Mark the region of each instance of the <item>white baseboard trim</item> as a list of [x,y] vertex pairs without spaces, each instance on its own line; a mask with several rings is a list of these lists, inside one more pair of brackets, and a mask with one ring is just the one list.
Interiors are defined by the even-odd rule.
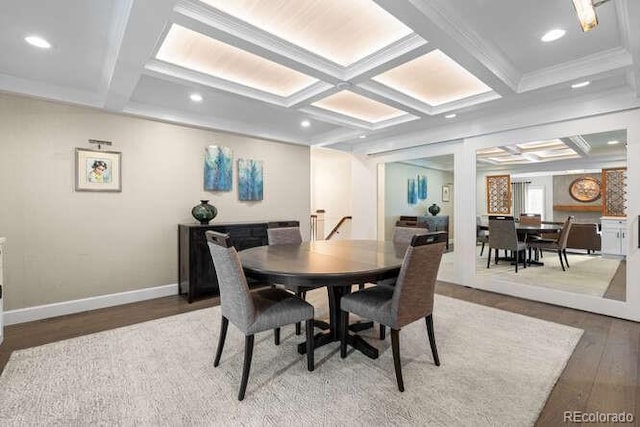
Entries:
[[165,285],[118,293],[62,302],[19,309],[6,311],[3,316],[5,326],[9,325],[22,323],[81,312],[141,301],[179,294],[178,293],[178,284]]

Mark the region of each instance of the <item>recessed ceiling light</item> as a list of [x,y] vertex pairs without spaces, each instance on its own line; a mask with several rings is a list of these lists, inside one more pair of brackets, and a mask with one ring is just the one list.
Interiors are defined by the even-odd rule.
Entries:
[[446,119],[451,119],[456,117],[457,115],[454,113],[446,115],[445,116]]
[[360,134],[359,139],[363,139],[367,138],[367,135],[361,135]]
[[549,42],[557,40],[564,36],[566,33],[566,31],[562,29],[552,29],[546,33],[541,37],[541,41],[545,42]]
[[305,127],[309,127],[311,123],[310,122],[309,120],[303,120],[300,124],[301,126],[307,128]]
[[618,144],[621,142],[617,140],[612,140],[607,142],[608,145],[613,145]]
[[582,82],[576,83],[571,85],[571,88],[575,89],[585,87],[589,85],[590,83],[590,81],[584,81]]
[[201,95],[197,93],[192,93],[190,96],[191,101],[196,102],[201,102],[203,99],[202,95]]
[[35,36],[29,36],[25,37],[25,41],[30,44],[37,47],[45,49],[47,49],[51,48],[51,44],[48,41],[41,37],[37,36],[33,35]]

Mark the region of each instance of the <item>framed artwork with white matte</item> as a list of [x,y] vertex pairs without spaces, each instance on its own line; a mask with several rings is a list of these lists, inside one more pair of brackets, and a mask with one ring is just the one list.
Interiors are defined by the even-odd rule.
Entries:
[[80,148],[76,148],[75,153],[75,191],[103,192],[122,192],[121,171],[121,152],[95,150]]

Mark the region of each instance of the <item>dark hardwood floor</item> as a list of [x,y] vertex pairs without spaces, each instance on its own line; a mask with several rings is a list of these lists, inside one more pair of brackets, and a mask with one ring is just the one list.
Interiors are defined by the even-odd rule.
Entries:
[[[566,367],[550,395],[537,424],[541,426],[562,425],[564,411],[633,413],[636,419],[640,414],[640,380],[638,373],[640,366],[640,324],[618,319],[550,305],[445,283],[438,283],[437,293],[467,301],[579,328],[585,331]],[[213,306],[219,303],[217,298],[205,299],[188,304],[183,297],[174,296],[6,327],[4,343],[0,347],[0,369],[4,369],[12,351],[48,343]]]

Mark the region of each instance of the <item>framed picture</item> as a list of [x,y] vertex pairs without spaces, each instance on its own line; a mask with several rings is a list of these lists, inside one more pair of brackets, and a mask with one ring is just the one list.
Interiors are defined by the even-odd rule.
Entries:
[[442,202],[450,202],[450,187],[447,185],[443,185],[442,188]]
[[239,200],[244,201],[258,201],[263,200],[263,162],[261,161],[248,159],[238,159],[238,192]]
[[94,150],[80,148],[76,148],[75,153],[75,191],[82,191],[105,192],[121,192],[121,153],[117,152]]

